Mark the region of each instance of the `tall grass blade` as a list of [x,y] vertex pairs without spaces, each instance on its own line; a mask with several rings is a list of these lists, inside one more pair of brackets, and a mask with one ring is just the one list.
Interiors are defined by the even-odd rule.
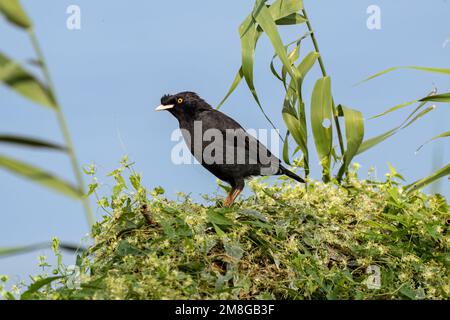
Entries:
[[40,244],[36,244],[25,246],[4,247],[0,247],[0,258],[13,255],[21,254],[36,250],[43,249],[48,247],[48,243],[38,243]]
[[434,106],[430,106],[423,110],[413,118],[413,116],[427,103],[423,102],[412,112],[409,115],[403,122],[403,123],[396,127],[386,132],[375,137],[369,139],[363,142],[358,150],[357,155],[360,154],[377,145],[398,132],[399,131],[409,126],[416,121],[431,111],[432,111],[436,108]]
[[27,29],[32,27],[32,24],[22,7],[19,0],[0,0],[0,13],[3,14],[8,21],[21,28]]
[[346,148],[343,159],[343,163],[338,173],[337,178],[339,182],[347,170],[350,164],[354,157],[357,153],[360,147],[363,140],[364,134],[364,122],[362,113],[356,110],[352,109],[339,105],[338,110],[344,117],[345,122],[346,142]]
[[413,100],[405,103],[399,104],[381,113],[371,117],[369,120],[374,119],[380,117],[381,117],[390,113],[408,106],[413,104],[417,102],[419,100]]
[[286,134],[283,145],[283,159],[286,164],[290,165],[289,152],[289,131],[287,131]]
[[420,101],[425,102],[441,102],[446,103],[450,102],[450,93],[444,93],[442,94],[432,95],[421,99]]
[[333,117],[332,108],[331,81],[329,77],[323,77],[317,81],[313,90],[311,102],[311,125],[317,152],[323,169],[323,181],[326,182],[330,181],[330,170],[332,146],[332,123]]
[[33,293],[36,293],[38,290],[54,281],[62,278],[64,276],[51,276],[53,277],[49,277],[38,280],[29,286],[27,290],[21,294],[20,300],[27,300],[31,298]]
[[69,183],[58,178],[51,174],[31,165],[15,159],[0,155],[0,168],[3,168],[17,175],[21,176],[41,185],[53,190],[72,198],[79,199],[82,197],[82,192],[77,188],[73,186]]
[[435,172],[434,173],[427,177],[419,180],[407,186],[408,192],[409,193],[422,188],[439,179],[446,176],[450,175],[450,163]]
[[446,68],[431,68],[427,67],[411,66],[401,66],[399,67],[392,67],[380,72],[365,79],[358,83],[356,84],[358,85],[366,82],[373,79],[391,72],[396,71],[402,69],[409,69],[422,71],[426,72],[450,75],[450,69]]
[[417,152],[421,150],[419,149],[422,149],[427,143],[428,145],[428,143],[441,138],[448,137],[450,136],[450,131],[447,131],[432,138],[420,146],[416,151]]
[[11,135],[0,135],[0,143],[10,144],[34,148],[42,148],[55,150],[60,151],[67,151],[67,147],[60,145],[54,143],[30,137],[19,136]]
[[44,85],[36,78],[19,65],[10,59],[5,54],[0,53],[0,81],[21,95],[40,105],[55,109],[57,108],[56,104],[48,88]]

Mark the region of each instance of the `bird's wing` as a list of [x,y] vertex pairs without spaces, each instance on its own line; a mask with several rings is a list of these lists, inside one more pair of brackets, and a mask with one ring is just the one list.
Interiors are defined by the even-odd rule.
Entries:
[[215,129],[219,130],[224,138],[225,153],[233,150],[237,155],[246,157],[246,163],[254,164],[258,164],[263,166],[273,168],[266,174],[277,174],[280,163],[280,160],[276,157],[258,140],[244,129],[240,124],[230,117],[214,109],[212,109],[203,113],[201,118],[203,127],[203,130],[211,129]]

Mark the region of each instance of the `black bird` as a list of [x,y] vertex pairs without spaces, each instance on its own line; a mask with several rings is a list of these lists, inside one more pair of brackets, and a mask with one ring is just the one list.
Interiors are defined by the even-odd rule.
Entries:
[[276,157],[261,143],[255,138],[244,130],[236,121],[212,107],[194,92],[181,92],[174,95],[164,95],[161,99],[161,105],[157,107],[155,111],[167,110],[177,119],[184,139],[189,149],[194,156],[204,167],[218,178],[230,184],[232,188],[225,202],[225,206],[231,206],[244,187],[246,178],[253,176],[286,175],[302,183],[306,182],[302,178],[283,167],[280,160]]

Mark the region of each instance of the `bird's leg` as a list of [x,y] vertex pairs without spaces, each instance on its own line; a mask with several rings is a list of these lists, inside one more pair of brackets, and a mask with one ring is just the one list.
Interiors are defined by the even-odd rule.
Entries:
[[242,188],[232,188],[225,201],[224,204],[225,207],[231,207],[233,204],[238,195],[242,192]]

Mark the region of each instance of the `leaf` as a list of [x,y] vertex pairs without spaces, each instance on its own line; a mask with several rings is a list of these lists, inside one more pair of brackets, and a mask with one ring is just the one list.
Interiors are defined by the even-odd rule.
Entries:
[[276,0],[270,5],[269,10],[270,13],[273,19],[277,21],[284,18],[289,17],[298,12],[304,8],[303,4],[303,0]]
[[364,141],[361,145],[357,153],[360,154],[375,146],[390,137],[395,134],[399,131],[409,126],[417,120],[424,116],[429,112],[435,109],[435,107],[431,106],[423,110],[417,115],[412,119],[411,118],[427,103],[422,102],[419,106],[415,108],[403,122],[403,123],[396,127],[382,134]]
[[439,94],[428,96],[424,98],[423,98],[419,101],[426,102],[450,102],[450,93],[442,93],[444,94]]
[[346,138],[347,146],[344,155],[344,161],[338,173],[338,180],[340,180],[345,172],[348,168],[352,160],[357,153],[360,147],[363,140],[364,134],[364,122],[362,113],[356,110],[352,109],[339,105],[338,108],[342,113],[344,117],[345,122],[345,126]]
[[300,123],[295,114],[293,111],[286,108],[283,108],[282,115],[284,121],[290,133],[296,142],[300,147],[302,151],[307,149],[307,139],[306,134],[302,132]]
[[33,293],[34,295],[38,290],[56,280],[63,278],[63,276],[54,276],[52,277],[48,277],[37,281],[30,285],[26,291],[22,293],[22,294],[20,298],[22,300],[27,300],[31,298]]
[[[39,250],[43,249],[48,248],[52,245],[51,244],[46,242],[47,243],[39,243],[30,245],[22,246],[4,247],[0,247],[0,258],[18,254],[21,254],[36,250]],[[87,250],[76,245],[68,243],[61,243],[60,246],[61,249],[71,252],[82,252]]]
[[49,90],[36,78],[18,64],[14,62],[2,53],[0,53],[0,81],[21,95],[38,104],[54,109],[56,109],[56,104]]
[[362,153],[375,146],[388,138],[396,133],[399,128],[397,127],[395,128],[390,130],[386,132],[375,137],[369,139],[363,142],[358,150],[357,155]]
[[31,28],[32,26],[31,22],[27,16],[20,3],[19,0],[0,0],[0,13],[2,13],[8,21],[14,24],[19,27],[27,29]]
[[413,100],[411,101],[397,105],[381,113],[371,117],[371,118],[368,119],[374,119],[383,116],[392,112],[410,105],[416,103],[417,101],[418,100]]
[[302,15],[295,13],[293,14],[292,14],[283,18],[276,20],[276,24],[279,25],[294,25],[304,23],[307,21]]
[[[397,105],[381,113],[370,118],[371,119],[377,118],[383,116],[392,112],[400,109],[415,103],[420,102],[422,101],[420,100],[413,100],[411,101]],[[435,95],[437,91],[437,89],[433,89],[428,95],[427,97],[429,97]],[[424,101],[419,105],[417,109],[419,109],[425,105],[427,103]]]
[[434,73],[445,74],[450,75],[450,69],[442,68],[430,68],[426,67],[410,66],[401,66],[399,67],[392,67],[385,70],[369,77],[362,81],[357,84],[358,85],[378,77],[397,70],[404,69],[410,69],[428,72],[430,73]]
[[289,144],[288,146],[289,131],[287,131],[286,134],[283,145],[283,159],[286,164],[290,165],[289,154]]
[[[330,180],[330,168],[332,144],[332,119],[333,121],[332,110],[331,81],[329,77],[323,77],[317,81],[313,90],[311,102],[311,125],[312,129],[317,152],[323,169],[323,180],[326,182]],[[328,121],[329,125],[327,128],[323,124]]]
[[29,164],[20,161],[15,159],[0,155],[0,166],[9,171],[23,177],[33,181],[46,187],[52,190],[73,198],[77,199],[81,198],[82,194],[77,188],[73,186],[69,183],[62,180],[56,177],[51,174]]
[[48,247],[48,243],[39,243],[41,244],[37,244],[25,246],[3,247],[0,247],[0,257],[8,256],[25,253],[28,252],[41,249]]
[[310,52],[302,61],[298,67],[299,72],[300,72],[303,79],[304,79],[306,75],[309,71],[314,65],[317,60],[320,56],[320,54],[314,51],[312,52]]
[[15,144],[28,147],[37,148],[44,148],[56,150],[61,151],[67,151],[67,148],[64,146],[42,140],[29,137],[18,136],[8,135],[0,135],[0,143]]
[[439,179],[448,175],[450,175],[450,163],[438,170],[429,176],[419,180],[407,186],[406,185],[406,189],[409,189],[408,192],[409,193],[422,188]]
[[395,71],[402,69],[409,69],[423,71],[433,73],[447,74],[450,75],[450,69],[440,68],[431,68],[423,67],[411,66],[408,66],[404,67],[393,67],[382,71],[369,77],[358,83],[356,84],[358,85],[378,77],[386,74],[390,72]]
[[446,131],[448,132],[445,132],[434,137],[423,144],[415,151],[417,152],[425,145],[432,141],[436,140],[440,138],[449,137],[450,135],[450,131]]
[[227,93],[220,103],[218,105],[216,108],[218,110],[221,108],[224,103],[229,97],[233,92],[239,84],[243,77],[243,74],[242,67],[240,67]]
[[403,285],[399,291],[403,294],[403,295],[412,300],[416,300],[416,296],[417,296],[416,290],[412,289],[410,286],[406,285],[404,287]]
[[234,225],[234,223],[223,215],[223,214],[216,210],[214,211],[212,210],[207,213],[208,219],[208,221],[214,224],[219,225]]
[[287,54],[285,46],[283,44],[275,22],[269,10],[264,4],[266,2],[262,0],[257,0],[255,8],[253,12],[253,16],[256,21],[269,38],[273,46],[283,65],[292,78],[298,80],[300,77],[298,70],[292,67]]

